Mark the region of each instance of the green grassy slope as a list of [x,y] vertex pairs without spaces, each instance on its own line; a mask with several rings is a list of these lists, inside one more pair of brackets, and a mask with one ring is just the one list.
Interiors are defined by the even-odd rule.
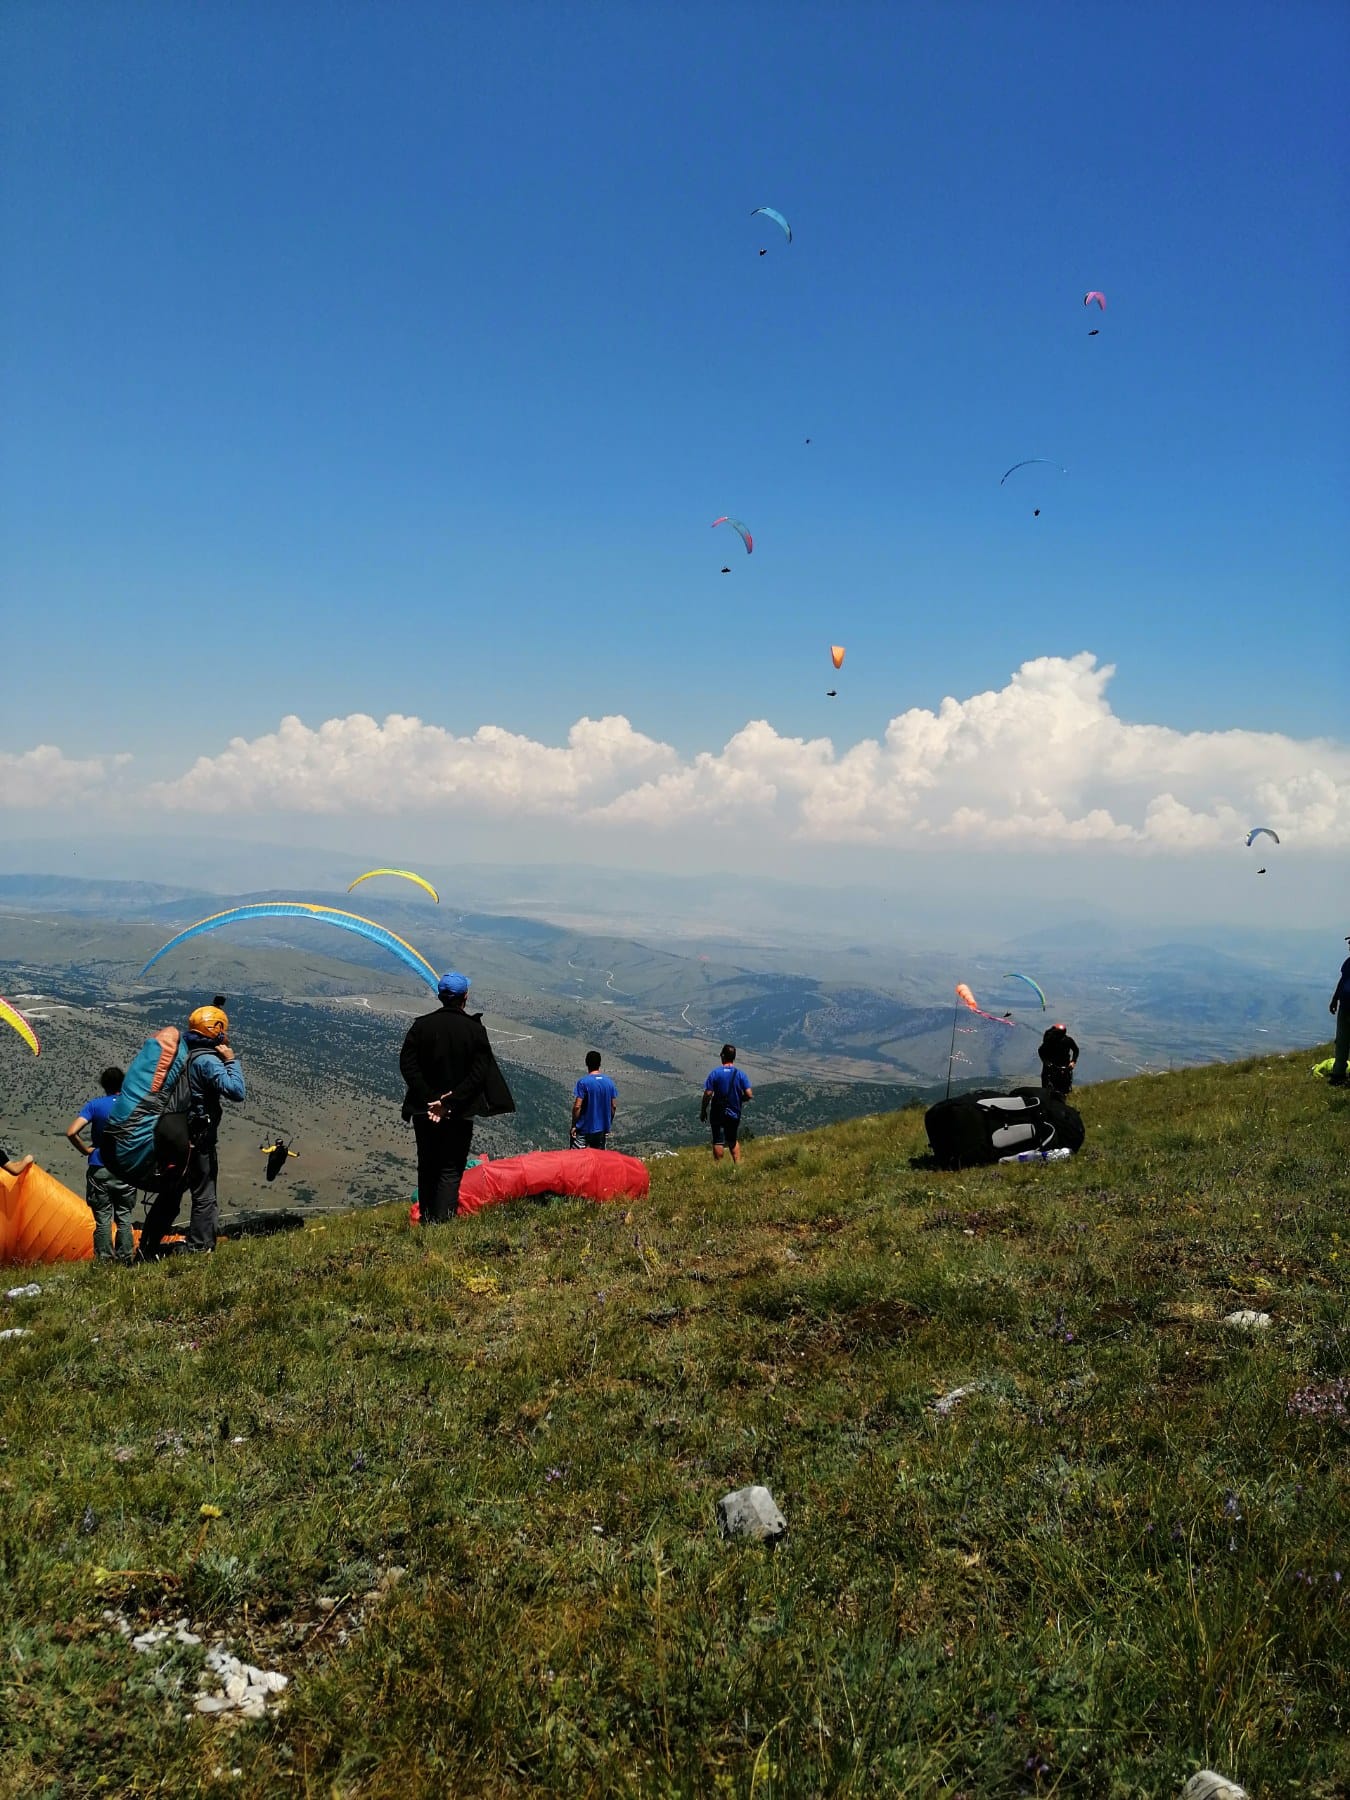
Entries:
[[[1204,1764],[1228,1770],[1257,1795],[1335,1796],[1350,1788],[1348,1259],[1350,1104],[1306,1074],[1312,1053],[1092,1088],[1080,1096],[1089,1142],[1070,1166],[939,1173],[922,1166],[922,1116],[914,1110],[751,1145],[738,1176],[694,1150],[654,1163],[652,1198],[630,1208],[567,1201],[493,1209],[423,1240],[396,1206],[130,1273],[86,1266],[40,1271],[41,1297],[0,1303],[0,1325],[32,1332],[0,1343],[0,1795],[744,1795],[1074,1796],[1154,1800]],[[200,1647],[135,1654],[106,1612],[143,1626],[180,1617],[292,1683],[268,1719],[239,1727],[192,1714]],[[750,1480],[770,1485],[791,1527],[778,1553],[717,1539],[714,1501]],[[1240,1306],[1268,1311],[1270,1330],[1240,1335],[1219,1321]],[[933,1402],[961,1385],[975,1390],[943,1416]]]

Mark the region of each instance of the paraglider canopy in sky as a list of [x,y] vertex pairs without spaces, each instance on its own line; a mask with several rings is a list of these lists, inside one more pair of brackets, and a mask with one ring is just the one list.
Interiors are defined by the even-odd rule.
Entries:
[[837,670],[841,668],[844,662],[846,653],[845,647],[833,644],[830,651],[833,667]]
[[417,885],[427,892],[436,903],[440,902],[439,894],[427,880],[414,872],[406,869],[396,868],[376,868],[359,875],[349,886],[347,892],[352,892],[356,886],[374,877],[385,876],[401,878]]
[[712,529],[724,524],[729,525],[741,536],[748,554],[753,552],[753,537],[748,527],[743,522],[724,514],[712,522]]
[[40,1054],[40,1045],[35,1031],[31,1023],[19,1010],[0,996],[0,1019],[12,1027],[29,1047],[35,1056]]
[[1034,457],[1017,462],[1006,471],[1001,478],[1000,485],[1005,484],[1011,475],[1019,470],[1035,465],[1043,465],[1058,469],[1061,474],[1067,475],[1067,468],[1058,464],[1052,459]]
[[1106,296],[1098,290],[1092,290],[1085,294],[1083,302],[1084,306],[1088,307],[1095,303],[1102,312],[1106,309]]
[[[1057,471],[1062,475],[1067,475],[1067,468],[1058,464],[1052,459],[1034,457],[1019,461],[1006,470],[1000,481],[1000,485],[1004,485],[1008,479],[1019,471],[1036,466],[1043,466]],[[1041,509],[1038,505],[1033,510],[1033,516],[1039,517]]]
[[1015,979],[1026,983],[1036,994],[1040,1002],[1042,1011],[1046,1010],[1046,1002],[1044,993],[1038,983],[1028,976],[1020,972],[1010,971],[1005,973],[1005,979]]
[[1255,827],[1248,831],[1245,841],[1246,847],[1250,848],[1258,836],[1264,835],[1270,837],[1277,846],[1280,842],[1278,835],[1271,827]]
[[239,906],[200,921],[181,932],[156,951],[139,972],[144,975],[155,963],[185,942],[200,935],[226,926],[258,919],[308,919],[352,933],[391,953],[411,971],[435,990],[438,979],[437,970],[408,943],[373,921],[323,905],[297,902],[263,902]]
[[767,216],[780,226],[789,244],[793,238],[792,228],[783,214],[775,208],[765,206],[753,209],[751,216]]

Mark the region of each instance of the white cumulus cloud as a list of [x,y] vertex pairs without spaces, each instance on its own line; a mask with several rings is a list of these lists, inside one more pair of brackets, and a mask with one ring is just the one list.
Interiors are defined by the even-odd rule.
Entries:
[[69,758],[56,746],[39,745],[24,752],[0,752],[0,805],[17,809],[36,809],[88,801],[115,769],[131,760],[127,754],[101,756],[83,759]]
[[468,736],[460,736],[412,717],[392,714],[381,723],[362,713],[310,727],[293,715],[283,719],[277,731],[251,740],[236,738],[216,757],[203,756],[181,777],[150,790],[164,804],[207,812],[283,810],[330,813],[366,810],[411,811],[446,807],[496,816],[585,811],[675,759],[675,752],[638,732],[622,716],[580,720],[570,728],[565,746],[550,746],[490,724]]
[[764,719],[748,722],[721,747],[685,755],[640,733],[622,716],[577,721],[563,745],[550,745],[489,725],[463,737],[417,719],[393,715],[381,723],[359,713],[314,727],[288,716],[274,734],[239,740],[151,792],[162,804],[204,811],[450,811],[503,818],[546,815],[659,832],[708,823],[741,823],[799,842],[878,844],[930,842],[964,846],[1139,846],[1178,851],[1228,844],[1254,824],[1269,824],[1309,848],[1350,846],[1350,746],[1241,730],[1187,732],[1120,719],[1106,695],[1114,670],[1087,653],[1026,661],[1002,688],[903,712],[881,736],[838,748],[830,738],[785,737]]

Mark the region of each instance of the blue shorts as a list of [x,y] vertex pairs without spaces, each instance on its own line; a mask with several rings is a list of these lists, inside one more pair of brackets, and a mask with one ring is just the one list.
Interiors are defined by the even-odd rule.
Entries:
[[733,1148],[737,1145],[740,1120],[739,1115],[729,1116],[713,1112],[711,1116],[712,1145],[717,1146],[724,1145],[728,1148]]

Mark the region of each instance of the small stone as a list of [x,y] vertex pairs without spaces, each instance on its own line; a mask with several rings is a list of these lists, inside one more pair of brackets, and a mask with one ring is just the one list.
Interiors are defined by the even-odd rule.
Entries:
[[1248,1800],[1246,1792],[1242,1787],[1213,1770],[1201,1770],[1189,1779],[1182,1792],[1182,1800]]
[[193,1646],[199,1645],[202,1641],[199,1635],[185,1629],[184,1625],[180,1622],[175,1634],[178,1644]]
[[745,1537],[774,1546],[787,1534],[787,1523],[767,1487],[755,1485],[728,1493],[717,1504],[718,1524],[724,1537]]
[[224,1683],[224,1691],[227,1698],[232,1701],[237,1703],[243,1700],[249,1688],[249,1684],[242,1674],[231,1674]]
[[940,1416],[948,1416],[967,1398],[980,1391],[979,1384],[975,1383],[957,1387],[941,1397],[934,1404],[934,1411]]
[[40,1285],[34,1282],[7,1290],[5,1298],[10,1299],[31,1298],[38,1297],[42,1291]]
[[195,1709],[198,1713],[207,1714],[216,1714],[229,1709],[229,1702],[219,1695],[200,1694],[195,1702]]
[[265,1713],[265,1695],[257,1692],[252,1692],[240,1703],[239,1710],[244,1717],[251,1719],[258,1719],[263,1717]]
[[27,1328],[13,1327],[0,1331],[0,1340],[5,1340],[21,1338],[33,1333]]
[[289,1677],[277,1671],[265,1671],[262,1678],[262,1684],[270,1693],[280,1693],[289,1685]]
[[1268,1313],[1247,1309],[1241,1309],[1226,1315],[1223,1321],[1224,1325],[1232,1329],[1252,1331],[1262,1331],[1268,1329],[1272,1322]]

